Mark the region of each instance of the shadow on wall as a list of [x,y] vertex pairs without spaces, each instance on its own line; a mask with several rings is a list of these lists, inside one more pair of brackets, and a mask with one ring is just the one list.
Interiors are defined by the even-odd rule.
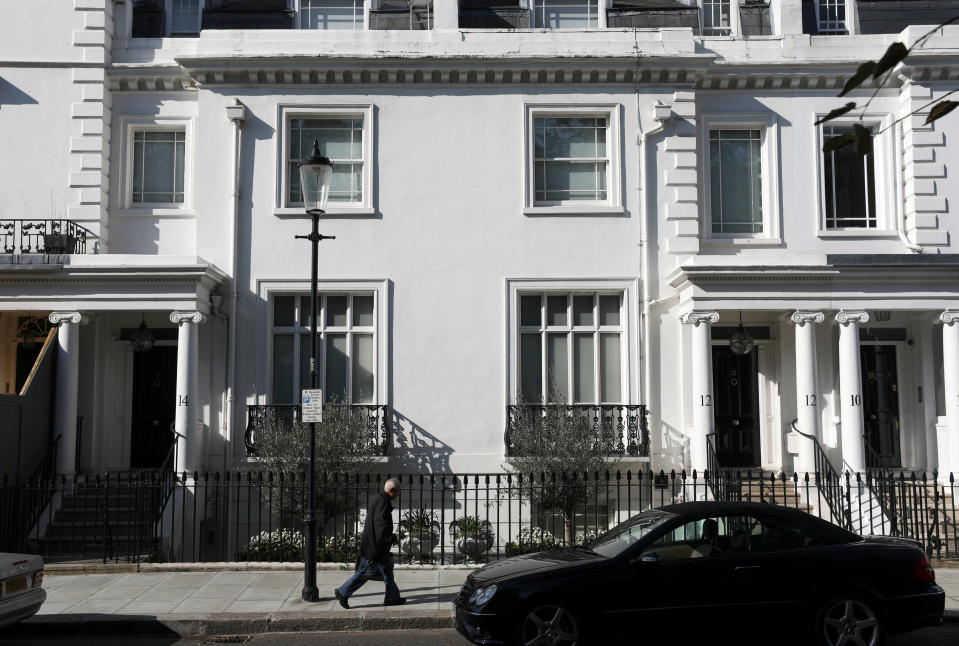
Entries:
[[453,449],[398,411],[392,410],[393,453],[390,457],[390,463],[397,473],[448,473],[450,469],[450,459]]
[[35,105],[39,102],[28,94],[24,92],[4,79],[0,77],[0,110],[7,105]]
[[661,470],[667,473],[674,469],[678,475],[689,462],[689,438],[680,431],[660,420],[660,433],[656,434],[651,428],[651,443],[655,444],[655,437],[659,438],[661,444],[658,450],[652,450],[652,470],[657,473]]

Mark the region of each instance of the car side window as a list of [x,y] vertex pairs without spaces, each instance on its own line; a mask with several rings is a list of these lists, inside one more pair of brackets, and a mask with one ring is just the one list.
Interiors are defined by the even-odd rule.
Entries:
[[751,536],[751,552],[766,552],[798,549],[820,545],[822,543],[815,534],[800,524],[790,520],[773,516],[759,517],[759,533]]
[[667,532],[644,549],[643,555],[654,555],[660,561],[672,561],[737,554],[749,551],[751,542],[750,538],[759,522],[754,518],[746,516],[711,516],[690,521]]

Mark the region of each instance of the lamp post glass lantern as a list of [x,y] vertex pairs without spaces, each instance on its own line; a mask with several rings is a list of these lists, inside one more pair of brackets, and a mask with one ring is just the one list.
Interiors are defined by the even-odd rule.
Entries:
[[[317,344],[318,262],[318,243],[324,239],[333,239],[335,236],[323,236],[318,233],[319,216],[324,213],[332,179],[333,162],[320,154],[318,141],[314,140],[312,155],[299,162],[299,169],[304,206],[313,221],[310,235],[294,236],[298,239],[308,239],[311,243],[311,290],[310,359],[309,368],[311,389],[317,389],[317,372],[316,368]],[[315,422],[310,421],[309,492],[307,509],[304,521],[304,585],[302,591],[302,600],[315,603],[319,598],[316,582],[316,523],[315,504],[316,482],[315,478],[316,436]]]

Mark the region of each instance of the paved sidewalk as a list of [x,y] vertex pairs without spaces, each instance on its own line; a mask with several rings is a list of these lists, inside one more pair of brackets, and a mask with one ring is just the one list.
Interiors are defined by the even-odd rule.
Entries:
[[[15,629],[22,634],[65,632],[175,633],[182,635],[221,634],[250,634],[268,632],[453,627],[451,601],[471,570],[462,568],[396,569],[396,580],[408,603],[404,607],[382,607],[384,584],[370,581],[350,599],[351,610],[342,610],[333,598],[333,590],[350,576],[350,570],[321,570],[316,573],[321,602],[312,604],[301,601],[302,571],[161,571],[130,573],[48,575],[43,582],[49,597],[37,615]],[[946,591],[947,620],[959,623],[959,570],[941,567],[936,570],[937,581]]]

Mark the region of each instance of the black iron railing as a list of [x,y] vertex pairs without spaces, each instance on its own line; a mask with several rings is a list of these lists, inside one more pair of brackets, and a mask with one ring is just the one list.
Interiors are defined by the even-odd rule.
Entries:
[[738,490],[734,496],[733,491],[729,484],[730,478],[728,473],[724,473],[720,465],[715,446],[716,437],[716,433],[707,434],[707,468],[703,475],[709,489],[713,495],[713,499],[719,501],[727,501],[741,498]]
[[505,433],[506,455],[511,456],[521,455],[524,442],[548,443],[551,433],[556,433],[559,428],[572,423],[580,422],[586,425],[593,444],[589,449],[605,455],[624,455],[632,457],[649,457],[649,444],[648,411],[645,405],[541,404],[507,405],[507,427]]
[[898,537],[901,521],[897,498],[897,490],[891,469],[883,466],[882,461],[876,450],[864,435],[863,440],[867,466],[864,483],[876,500],[885,518],[890,523],[890,534]]
[[2,219],[0,223],[0,252],[7,254],[86,254],[88,238],[92,238],[92,232],[70,220]]
[[848,529],[852,529],[852,523],[848,508],[844,500],[844,492],[842,480],[839,474],[832,465],[824,451],[820,442],[815,436],[807,434],[799,430],[796,425],[798,420],[794,419],[791,423],[792,429],[805,438],[812,442],[814,449],[814,457],[817,491],[818,497],[825,502],[833,516],[834,522]]
[[[362,441],[371,455],[387,455],[392,444],[390,412],[388,405],[364,404],[325,404],[324,409],[336,408],[348,410],[350,419],[355,420]],[[308,425],[301,421],[300,405],[249,405],[247,409],[248,413],[248,421],[244,439],[248,455],[253,456],[257,454],[256,443],[257,434],[266,430],[282,432],[305,431]]]

